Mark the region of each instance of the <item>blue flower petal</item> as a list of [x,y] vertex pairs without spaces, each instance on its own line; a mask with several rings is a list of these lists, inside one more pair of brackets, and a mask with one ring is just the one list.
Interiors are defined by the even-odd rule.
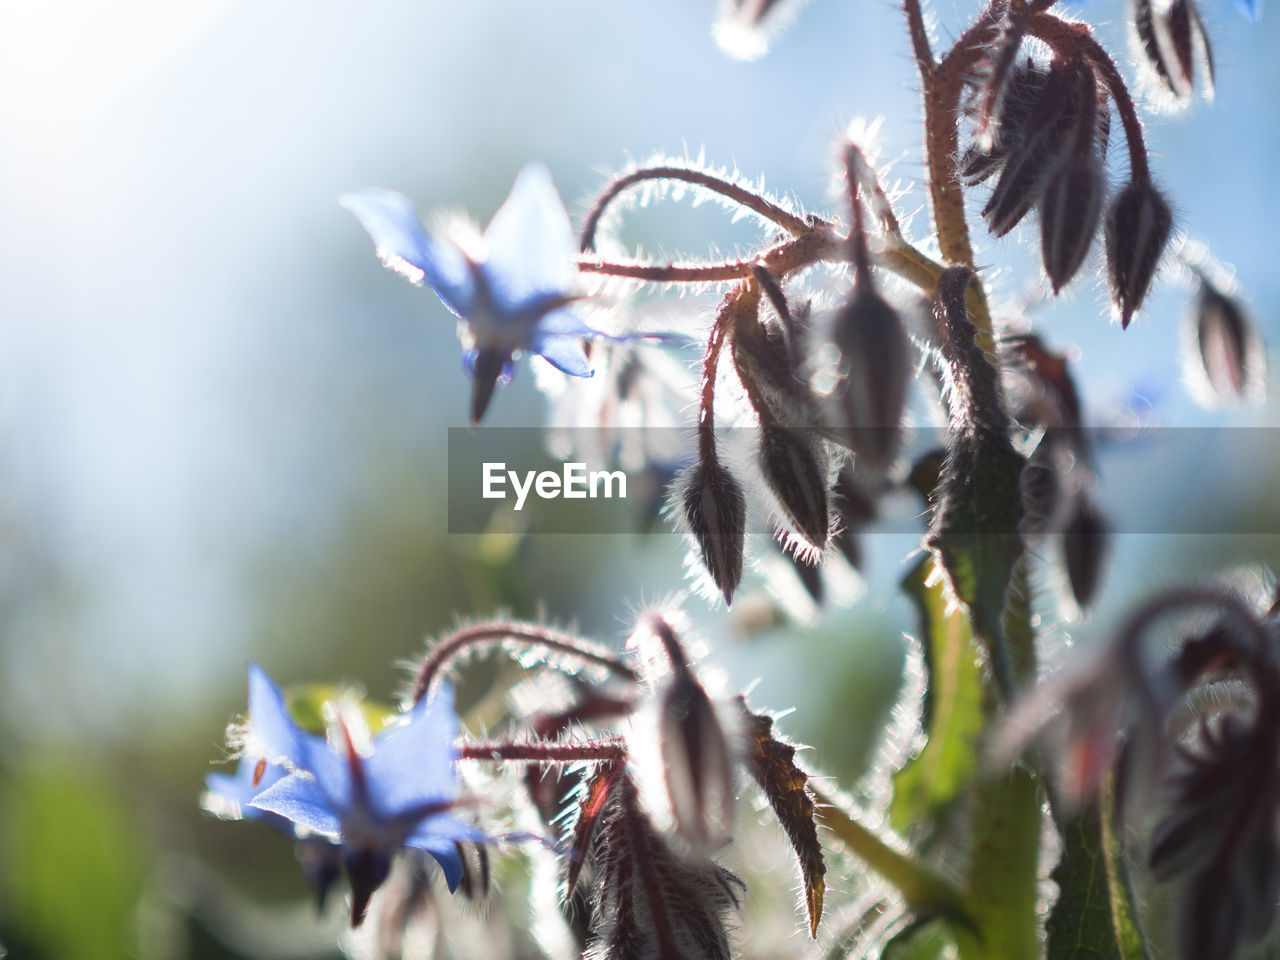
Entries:
[[322,736],[305,735],[303,746],[304,761],[299,767],[312,777],[319,792],[325,799],[329,808],[339,812],[349,809],[353,801],[352,776],[347,756],[338,754]]
[[251,803],[252,807],[281,816],[307,830],[336,838],[341,834],[341,822],[333,806],[315,781],[296,773],[284,778],[257,796]]
[[371,797],[386,816],[394,817],[411,808],[433,803],[451,801],[456,794],[456,776],[453,766],[456,755],[453,742],[457,735],[457,720],[453,710],[453,690],[444,684],[428,702],[424,697],[409,714],[407,722],[377,735],[374,739],[372,752],[365,762]]
[[607,336],[592,328],[582,321],[571,307],[564,307],[547,313],[538,321],[536,333],[547,335],[566,335],[582,337],[588,337]]
[[530,301],[568,292],[576,272],[576,246],[569,218],[547,168],[540,164],[529,164],[521,170],[508,197],[492,219],[484,235],[487,256],[481,266],[497,311],[504,314],[522,314]]
[[587,378],[593,376],[594,372],[586,355],[580,337],[554,335],[552,336],[536,336],[530,350],[540,355],[563,373],[576,377]]
[[402,194],[381,188],[365,187],[342,193],[338,203],[354,215],[369,234],[383,263],[416,284],[426,281],[450,310],[462,317],[471,311],[474,299],[474,283],[467,259],[456,245],[446,240],[440,240],[424,232],[411,201]]
[[285,772],[278,767],[267,767],[259,783],[255,785],[253,781],[258,761],[242,758],[234,775],[212,773],[207,776],[205,782],[205,792],[201,802],[202,808],[222,819],[238,819],[259,820],[282,832],[293,834],[293,825],[282,817],[251,806],[253,799],[261,792],[286,776]]
[[249,688],[248,707],[248,731],[245,744],[245,755],[255,761],[265,759],[272,764],[296,766],[303,762],[301,743],[303,735],[291,719],[282,692],[257,664],[250,664],[248,671]]
[[406,839],[405,845],[426,851],[434,857],[441,867],[451,892],[455,891],[463,871],[463,865],[454,845],[461,841],[483,842],[486,838],[479,830],[448,815],[443,815],[426,820],[423,825]]

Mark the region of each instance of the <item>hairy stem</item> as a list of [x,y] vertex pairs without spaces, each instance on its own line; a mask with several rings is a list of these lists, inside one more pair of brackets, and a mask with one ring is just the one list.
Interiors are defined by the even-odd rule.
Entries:
[[429,694],[437,678],[460,656],[473,649],[511,642],[533,647],[544,647],[571,658],[579,663],[600,666],[625,679],[634,681],[639,678],[635,670],[610,651],[583,638],[534,623],[515,621],[494,621],[461,628],[443,638],[431,648],[416,670],[410,696],[415,704]]
[[499,741],[462,743],[458,748],[458,759],[488,761],[514,761],[561,764],[588,761],[622,762],[626,757],[625,745],[620,738],[574,743],[533,741],[527,742]]
[[638,169],[618,176],[606,186],[594,203],[585,220],[580,235],[580,249],[584,254],[593,251],[599,225],[609,205],[627,190],[645,182],[659,180],[675,180],[694,184],[722,195],[751,210],[762,218],[779,226],[793,235],[799,236],[810,230],[810,225],[804,220],[744,186],[704,171],[676,165],[659,165]]
[[644,281],[664,283],[714,283],[750,278],[756,265],[762,266],[776,276],[783,276],[827,259],[836,259],[844,240],[826,224],[815,227],[806,227],[806,232],[768,250],[759,258],[714,263],[695,263],[649,264],[608,261],[596,258],[580,258],[578,264],[580,272]]
[[937,66],[933,56],[924,22],[921,0],[903,0],[902,8],[906,16],[913,55],[922,80],[927,79]]

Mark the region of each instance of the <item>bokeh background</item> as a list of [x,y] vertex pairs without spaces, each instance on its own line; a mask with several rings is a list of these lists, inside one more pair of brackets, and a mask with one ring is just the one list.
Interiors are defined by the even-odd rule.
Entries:
[[[568,621],[609,644],[624,636],[628,609],[674,590],[684,547],[674,536],[449,537],[444,489],[446,429],[465,422],[467,389],[450,318],[432,296],[381,270],[360,227],[334,201],[343,188],[375,183],[488,220],[526,160],[545,161],[574,213],[613,168],[658,152],[707,155],[819,209],[830,208],[833,143],[851,120],[883,116],[879,153],[906,185],[920,171],[916,91],[898,12],[889,0],[812,0],[762,61],[738,63],[712,42],[713,0],[386,2],[75,0],[55,5],[7,3],[0,12],[0,664],[0,940],[15,958],[323,956],[333,928],[311,922],[291,852],[264,832],[212,821],[196,804],[226,722],[243,708],[245,663],[256,659],[284,683],[346,677],[387,698],[423,636],[501,608]],[[1037,316],[1055,345],[1075,345],[1086,405],[1102,420],[1137,410],[1152,423],[1214,431],[1227,424],[1257,428],[1251,456],[1204,477],[1212,452],[1137,479],[1130,461],[1103,462],[1106,509],[1154,532],[1165,517],[1194,512],[1256,535],[1129,535],[1118,540],[1099,610],[1073,632],[1086,643],[1143,591],[1239,562],[1277,558],[1275,404],[1224,414],[1199,411],[1180,386],[1179,354],[1186,290],[1166,284],[1131,331],[1108,324],[1098,283],[1083,280],[1071,298]],[[1223,0],[1203,0],[1219,59],[1218,98],[1149,128],[1157,172],[1176,197],[1179,221],[1235,268],[1266,337],[1279,341],[1280,272],[1275,269],[1280,16],[1251,26]],[[817,762],[844,777],[856,776],[897,679],[910,611],[894,590],[911,537],[873,538],[864,599],[811,628],[766,628],[692,606],[736,684],[762,677],[756,704],[799,708],[784,729],[815,746]],[[755,232],[712,208],[641,210],[623,235],[648,250],[698,254],[752,241]],[[493,425],[537,426],[545,409],[526,367],[493,406]],[[998,288],[1014,297],[1034,271],[1034,230],[982,250],[985,263],[1013,263]],[[1083,9],[1126,62],[1122,4],[1098,0]],[[939,0],[936,35],[950,38],[978,4]]]

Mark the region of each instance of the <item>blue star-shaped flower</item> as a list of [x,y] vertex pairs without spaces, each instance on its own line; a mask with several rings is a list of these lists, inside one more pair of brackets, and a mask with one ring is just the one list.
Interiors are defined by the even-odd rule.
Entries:
[[464,870],[456,846],[461,841],[483,841],[483,834],[449,814],[456,802],[455,751],[457,728],[450,687],[442,687],[430,702],[422,700],[399,723],[369,737],[360,711],[336,709],[330,739],[303,732],[295,725],[280,690],[258,666],[249,666],[249,718],[243,735],[241,761],[234,776],[214,774],[207,778],[204,806],[215,814],[230,818],[260,819],[302,839],[322,840],[338,847],[352,887],[352,925],[361,923],[371,895],[388,876],[392,856],[405,845],[426,851],[440,864],[451,891],[455,890]]
[[571,310],[571,289],[576,273],[576,250],[571,223],[546,167],[532,163],[521,170],[510,193],[481,238],[425,233],[409,198],[382,188],[364,187],[344,193],[338,202],[356,216],[370,236],[383,263],[417,285],[425,282],[459,319],[458,333],[464,348],[464,363],[474,381],[471,406],[472,423],[480,421],[498,385],[509,380],[516,354],[534,352],[568,375],[584,377],[593,375],[581,342],[586,337],[604,335],[584,324]]
[[439,863],[451,891],[457,888],[463,869],[456,845],[460,842],[484,840],[481,833],[448,813],[456,804],[455,752],[453,742],[458,732],[450,688],[442,688],[431,701],[421,700],[400,723],[371,737],[362,737],[364,722],[358,711],[336,710],[330,739],[283,729],[288,714],[269,720],[266,738],[274,748],[289,742],[296,752],[286,760],[292,772],[255,796],[250,806],[285,818],[299,828],[330,839],[340,847],[352,890],[352,924],[361,923],[371,895],[387,878],[393,853],[405,846],[423,849]]

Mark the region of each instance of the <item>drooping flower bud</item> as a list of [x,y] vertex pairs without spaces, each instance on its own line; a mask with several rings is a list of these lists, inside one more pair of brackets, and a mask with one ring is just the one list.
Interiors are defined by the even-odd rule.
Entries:
[[716,457],[702,457],[685,477],[679,499],[681,513],[699,550],[703,564],[729,605],[742,577],[746,521],[746,500],[742,487]]
[[961,156],[958,165],[958,176],[963,184],[974,185],[983,182],[1002,169],[1005,162],[1024,140],[1033,110],[1039,101],[1048,77],[1046,69],[1028,59],[1013,67],[1005,81],[1002,93],[998,100],[998,115],[986,121],[991,133],[985,141],[972,144]]
[[[1097,111],[1097,82],[1092,70],[1080,55],[1069,59],[1057,59],[1050,64],[1047,77],[1016,146],[1010,149],[1004,168],[982,213],[993,236],[1000,237],[1012,230],[1039,200],[1049,179],[1061,165],[1078,140],[1093,143]],[[1082,134],[1078,129],[1082,123],[1088,126]]]
[[1100,222],[1106,190],[1106,179],[1100,159],[1091,148],[1083,155],[1074,155],[1049,179],[1040,206],[1041,242],[1044,268],[1056,295],[1076,274],[1088,253]]
[[678,670],[659,694],[659,745],[668,797],[677,833],[694,848],[705,851],[715,850],[729,841],[732,827],[733,769],[729,743],[711,700],[690,669]]
[[1204,385],[1214,400],[1225,403],[1235,403],[1247,397],[1259,397],[1264,390],[1266,370],[1264,351],[1259,337],[1237,298],[1222,291],[1207,282],[1202,282],[1191,319],[1193,324],[1192,347],[1189,358],[1195,367],[1194,378]]
[[1172,231],[1173,219],[1172,210],[1164,197],[1148,179],[1142,178],[1129,182],[1113,200],[1107,214],[1105,224],[1105,239],[1111,297],[1123,328],[1127,327],[1146,296]]
[[901,437],[900,425],[905,409],[911,370],[911,344],[901,316],[887,301],[867,285],[859,285],[849,303],[834,316],[832,339],[840,354],[840,380],[832,394],[835,410],[834,425],[854,452],[857,468],[882,471],[890,465],[899,448]]
[[781,508],[787,527],[812,550],[821,552],[826,546],[830,523],[827,458],[821,443],[813,431],[785,428],[772,424],[762,424],[759,457],[762,477]]
[[1146,64],[1158,84],[1180,104],[1185,104],[1194,92],[1196,58],[1202,62],[1205,97],[1213,96],[1214,67],[1212,54],[1203,22],[1193,0],[1173,0],[1160,10],[1154,0],[1136,0],[1133,19],[1134,33]]
[[1107,554],[1109,531],[1107,524],[1084,493],[1077,497],[1072,513],[1063,530],[1063,554],[1070,587],[1077,605],[1083,610],[1088,609],[1095,596]]

